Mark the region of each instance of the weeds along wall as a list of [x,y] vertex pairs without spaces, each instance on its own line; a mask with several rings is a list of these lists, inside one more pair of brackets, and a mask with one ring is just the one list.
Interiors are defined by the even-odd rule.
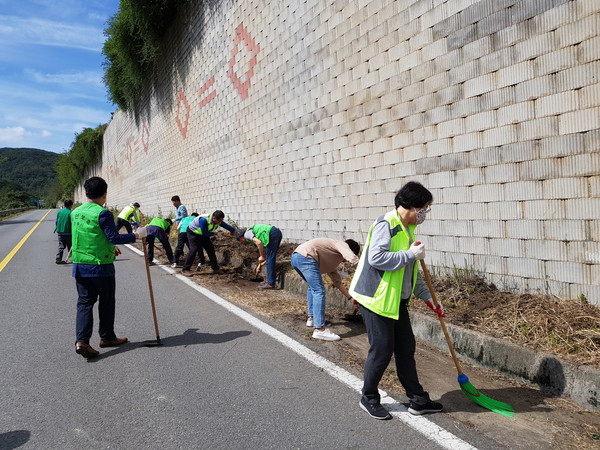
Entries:
[[159,69],[159,81],[147,90],[136,116],[116,111],[105,133],[103,163],[93,172],[109,181],[108,204],[120,208],[136,200],[147,215],[172,215],[171,195],[180,195],[189,212],[207,213],[219,208],[239,227],[265,222],[280,227],[287,241],[299,242],[316,237],[354,238],[364,243],[371,222],[394,206],[394,193],[408,180],[420,181],[434,193],[434,204],[426,222],[417,230],[431,264],[480,271],[500,287],[572,297],[582,296],[600,306],[600,34],[600,0],[305,0],[207,2],[184,13],[167,39],[169,48]]

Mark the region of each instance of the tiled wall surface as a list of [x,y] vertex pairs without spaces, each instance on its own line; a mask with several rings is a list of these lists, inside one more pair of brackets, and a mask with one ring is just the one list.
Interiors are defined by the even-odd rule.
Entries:
[[160,81],[148,90],[137,118],[118,111],[107,128],[102,166],[95,172],[109,181],[109,204],[120,207],[137,200],[147,215],[174,213],[169,197],[178,193],[189,210],[201,213],[221,209],[240,226],[268,222],[282,229],[285,240],[300,242],[314,237],[353,238],[363,242],[372,220],[393,207],[394,192],[407,180],[419,180],[434,193],[434,205],[427,221],[418,229],[432,264],[475,268],[501,287],[546,292],[565,297],[585,295],[591,303],[600,303],[600,0],[311,0],[238,0],[187,13],[170,37],[170,53],[164,57]]

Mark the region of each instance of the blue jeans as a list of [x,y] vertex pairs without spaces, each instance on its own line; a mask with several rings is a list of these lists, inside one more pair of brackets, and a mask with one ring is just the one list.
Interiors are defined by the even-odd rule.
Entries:
[[278,228],[273,226],[269,234],[269,244],[265,247],[266,253],[266,261],[267,279],[267,283],[272,286],[275,286],[276,278],[276,257],[282,238],[282,233]]
[[318,263],[312,258],[304,256],[298,253],[294,253],[291,258],[291,265],[308,284],[308,292],[307,296],[308,306],[308,316],[314,316],[314,328],[323,328],[325,324],[325,289]]

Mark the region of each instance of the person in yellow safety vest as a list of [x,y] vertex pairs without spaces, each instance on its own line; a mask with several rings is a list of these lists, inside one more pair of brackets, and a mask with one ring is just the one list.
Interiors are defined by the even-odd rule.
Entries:
[[219,273],[220,269],[217,260],[214,247],[210,239],[218,228],[222,227],[231,233],[235,233],[235,229],[224,221],[225,214],[220,210],[216,210],[207,217],[199,216],[190,223],[187,229],[187,234],[190,245],[190,251],[187,256],[182,270],[182,274],[189,277],[192,277],[191,266],[193,264],[196,252],[200,254],[200,264],[205,259],[202,254],[203,249],[206,250],[212,269],[214,273]]
[[282,232],[276,227],[271,225],[261,224],[257,224],[249,228],[239,230],[236,234],[237,240],[243,243],[251,243],[256,246],[259,252],[258,263],[262,264],[266,263],[267,279],[257,287],[261,289],[275,289],[276,277],[276,257],[282,238]]
[[142,222],[145,216],[144,215],[139,208],[139,203],[135,202],[132,206],[138,205],[138,210],[137,208],[131,216],[130,215],[129,221],[134,231],[139,227],[142,226]]
[[154,244],[155,238],[160,241],[167,255],[168,260],[171,265],[174,261],[173,254],[169,239],[170,227],[173,223],[171,219],[164,219],[156,217],[151,220],[147,228],[147,233],[148,235],[146,239],[148,247],[147,257],[149,265],[154,265],[153,259],[154,253]]
[[99,355],[98,351],[91,347],[89,343],[93,330],[93,306],[98,301],[100,347],[112,347],[121,345],[127,342],[127,338],[117,338],[114,330],[115,308],[115,268],[113,263],[116,250],[115,244],[131,243],[146,236],[146,229],[142,226],[133,234],[119,234],[116,229],[113,213],[104,208],[107,196],[107,183],[101,177],[93,177],[85,181],[84,188],[88,201],[71,212],[72,228],[72,255],[73,265],[72,274],[75,278],[78,296],[76,320],[76,353],[86,358],[93,358]]
[[[132,226],[130,220],[133,218],[138,218],[140,213],[139,212],[140,205],[137,201],[122,209],[118,216],[116,225],[118,233],[123,226],[127,231],[127,233],[132,233]],[[136,222],[141,225],[141,219]]]
[[395,195],[395,209],[378,218],[370,227],[366,243],[350,287],[350,293],[358,303],[367,332],[370,347],[364,369],[364,379],[360,407],[375,419],[389,419],[392,415],[381,405],[378,385],[394,353],[397,375],[410,401],[408,411],[415,415],[442,411],[442,404],[432,401],[419,382],[414,356],[415,350],[415,340],[408,313],[408,305],[413,294],[424,301],[439,315],[443,315],[443,308],[435,309],[431,301],[431,293],[418,271],[418,261],[425,257],[425,245],[415,240],[414,233],[416,226],[424,222],[433,199],[431,192],[418,182],[408,182]]

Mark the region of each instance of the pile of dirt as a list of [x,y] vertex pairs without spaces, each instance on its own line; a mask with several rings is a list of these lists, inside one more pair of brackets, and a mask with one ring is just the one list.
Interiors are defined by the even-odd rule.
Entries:
[[[499,338],[507,339],[517,344],[539,351],[550,353],[579,364],[600,368],[600,309],[580,299],[561,299],[551,296],[513,293],[499,290],[476,274],[467,272],[451,275],[441,276],[433,267],[432,274],[437,297],[444,305],[448,322]],[[292,302],[283,295],[279,295],[257,298],[253,289],[246,293],[251,284],[246,283],[255,278],[258,253],[256,247],[250,244],[242,244],[220,233],[212,239],[219,254],[226,255],[223,274],[213,275],[210,270],[197,274],[204,275],[197,281],[217,288],[236,286],[245,305],[274,317],[288,316],[300,320],[305,314],[305,304]],[[297,244],[282,243],[277,257],[279,271],[291,270],[289,260]],[[427,314],[432,314],[422,302],[414,301],[410,307]],[[339,269],[347,273],[347,284],[353,275],[354,267],[348,264],[342,264]],[[342,317],[347,311],[332,314]]]

